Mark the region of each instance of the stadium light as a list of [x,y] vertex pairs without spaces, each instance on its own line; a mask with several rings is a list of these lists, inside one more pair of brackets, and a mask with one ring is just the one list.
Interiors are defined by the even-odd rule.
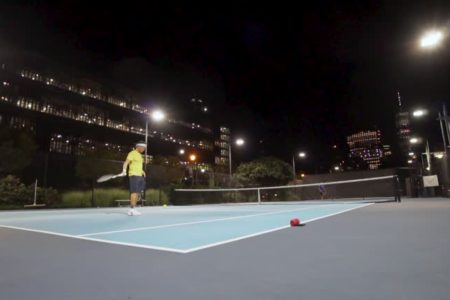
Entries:
[[423,116],[427,114],[427,111],[422,109],[418,109],[418,110],[413,111],[413,117],[414,117],[418,118]]
[[[228,144],[229,164],[229,173],[230,179],[232,176],[232,150],[231,143]],[[241,145],[242,147],[245,143],[245,140],[241,138],[239,138],[235,140],[235,144],[240,147]]]
[[417,138],[411,138],[410,141],[411,144],[415,144],[419,143],[419,139]]
[[237,146],[241,146],[244,145],[245,141],[242,139],[240,138],[235,140],[237,141],[235,142]]
[[[293,155],[292,158],[292,164],[293,178],[295,181],[296,177],[296,168],[295,155]],[[303,159],[306,157],[306,153],[302,151],[298,153],[298,156]]]
[[185,154],[185,150],[184,149],[180,149],[179,152],[180,155],[184,155]]
[[420,47],[426,49],[431,49],[435,48],[440,45],[444,37],[444,35],[441,31],[433,30],[424,34],[420,40]]
[[165,113],[163,111],[159,110],[156,110],[152,112],[151,117],[154,121],[159,122],[165,119]]

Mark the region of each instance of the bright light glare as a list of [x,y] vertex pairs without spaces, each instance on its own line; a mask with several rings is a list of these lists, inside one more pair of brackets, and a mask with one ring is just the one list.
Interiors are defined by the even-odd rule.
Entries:
[[300,152],[299,155],[299,157],[303,158],[306,157],[306,153],[304,152]]
[[409,152],[408,156],[409,155],[410,156],[414,156],[414,152]]
[[411,138],[410,141],[411,144],[415,144],[419,142],[418,138]]
[[162,111],[158,110],[154,110],[156,111],[153,111],[151,116],[153,120],[157,122],[161,121],[165,119],[165,115]]
[[335,165],[334,170],[338,171],[339,170],[339,166],[336,166]]
[[434,156],[435,157],[439,159],[441,159],[445,156],[444,155],[443,153],[435,153]]
[[236,141],[236,145],[240,146],[244,145],[245,141],[242,139],[237,139]]
[[443,38],[443,33],[439,31],[429,31],[424,35],[420,41],[420,46],[423,48],[432,48],[437,46],[438,45],[439,45]]
[[180,156],[181,155],[185,154],[185,150],[184,149],[180,149],[179,152]]
[[191,161],[195,161],[196,159],[196,155],[192,154],[191,154],[189,158],[190,158]]
[[413,113],[413,116],[416,117],[421,117],[425,115],[426,113],[426,111],[421,109],[417,110],[416,109]]
[[409,163],[407,164],[412,164],[414,162],[411,160],[406,161]]

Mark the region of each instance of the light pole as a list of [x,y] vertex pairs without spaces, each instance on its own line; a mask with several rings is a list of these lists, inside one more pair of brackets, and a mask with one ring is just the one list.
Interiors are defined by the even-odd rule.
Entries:
[[[296,168],[295,157],[295,153],[292,157],[293,176],[293,180],[297,179],[296,178]],[[298,155],[301,159],[304,159],[306,157],[306,153],[304,152],[299,152]]]
[[195,154],[191,154],[189,157],[189,160],[194,164],[192,165],[191,165],[193,181],[194,186],[196,182],[196,171],[194,167],[195,167],[197,156]]
[[[229,144],[228,155],[229,153],[229,173],[230,179],[232,176],[232,162],[231,145],[231,141]],[[237,140],[236,138],[235,144],[238,146],[242,146],[246,143],[245,142],[242,138],[238,138]]]
[[[165,113],[160,110],[156,110],[152,112],[150,116],[146,118],[145,138],[145,144],[148,146],[148,136],[149,118],[158,123],[164,120],[165,118]],[[147,169],[146,169],[148,161],[147,160],[147,149],[148,147],[146,147],[145,150],[144,170],[147,171]]]

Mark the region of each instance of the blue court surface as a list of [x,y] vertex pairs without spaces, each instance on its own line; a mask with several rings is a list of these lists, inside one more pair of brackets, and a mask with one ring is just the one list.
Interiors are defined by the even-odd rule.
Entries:
[[0,227],[19,229],[93,241],[181,253],[187,253],[244,239],[283,229],[288,228],[290,219],[299,218],[303,224],[370,205],[370,203],[348,203],[310,204],[293,204],[285,205],[269,204],[182,206],[184,207],[147,207],[139,208],[143,215],[131,217],[126,214],[128,208],[110,208],[57,210],[13,211],[0,213]]

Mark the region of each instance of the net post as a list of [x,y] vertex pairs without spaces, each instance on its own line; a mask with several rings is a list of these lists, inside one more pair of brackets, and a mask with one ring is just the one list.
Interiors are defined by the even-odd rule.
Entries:
[[261,204],[261,199],[260,190],[258,187],[257,191],[258,199],[258,204]]
[[394,181],[394,188],[395,202],[401,202],[401,191],[399,179],[398,175],[394,175],[393,179]]

